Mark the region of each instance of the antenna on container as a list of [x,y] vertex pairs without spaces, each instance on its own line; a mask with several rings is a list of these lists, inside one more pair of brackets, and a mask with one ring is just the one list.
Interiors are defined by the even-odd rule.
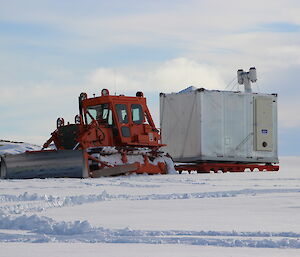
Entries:
[[250,93],[252,92],[251,84],[250,82],[254,83],[255,82],[257,81],[257,74],[256,69],[255,67],[251,67],[248,72],[243,71],[243,69],[239,69],[237,72],[238,83],[242,85],[243,83],[245,90],[245,92]]

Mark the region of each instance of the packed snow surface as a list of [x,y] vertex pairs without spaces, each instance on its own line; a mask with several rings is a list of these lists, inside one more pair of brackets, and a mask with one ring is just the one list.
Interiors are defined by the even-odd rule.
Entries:
[[44,256],[156,256],[292,256],[300,256],[300,175],[299,171],[300,157],[281,157],[281,168],[279,172],[259,172],[207,174],[135,175],[119,177],[91,179],[43,179],[21,180],[0,180],[0,256]]
[[40,146],[32,144],[21,142],[17,142],[6,140],[1,140],[0,138],[0,155],[7,154],[15,154],[22,153],[26,151],[33,151],[40,150],[41,148]]

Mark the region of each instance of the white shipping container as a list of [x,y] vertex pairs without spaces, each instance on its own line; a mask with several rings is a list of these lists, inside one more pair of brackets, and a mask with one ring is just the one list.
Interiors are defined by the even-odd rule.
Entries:
[[211,90],[206,90],[201,88],[187,92],[166,94],[160,93],[160,123],[162,138],[162,143],[167,145],[164,150],[170,154],[176,162],[219,161],[241,162],[254,163],[278,163],[277,140],[277,94],[265,94]]

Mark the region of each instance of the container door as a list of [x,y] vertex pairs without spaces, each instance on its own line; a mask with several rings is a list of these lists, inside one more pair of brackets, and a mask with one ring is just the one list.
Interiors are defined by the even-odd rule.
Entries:
[[272,98],[259,96],[261,97],[255,97],[255,108],[254,113],[255,117],[254,132],[254,142],[256,151],[273,151],[273,102]]

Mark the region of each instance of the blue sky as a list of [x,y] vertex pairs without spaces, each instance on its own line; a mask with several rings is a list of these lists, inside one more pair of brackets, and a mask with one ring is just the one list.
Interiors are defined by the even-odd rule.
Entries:
[[260,92],[279,93],[279,151],[281,155],[300,155],[300,150],[295,142],[300,142],[300,120],[297,115],[300,108],[299,70],[300,66],[300,2],[295,0],[258,1],[254,0],[246,4],[242,1],[192,0],[123,1],[81,0],[70,1],[44,0],[10,1],[0,0],[0,104],[2,119],[0,130],[0,138],[42,143],[54,128],[56,118],[62,116],[71,122],[77,111],[77,97],[83,90],[90,94],[100,92],[103,87],[109,88],[111,92],[124,93],[132,93],[138,90],[144,91],[155,119],[159,117],[158,98],[159,91],[168,92],[177,91],[189,85],[201,86],[210,89],[225,89],[226,85],[235,77],[237,69],[256,66],[258,73],[258,82],[253,88]]

